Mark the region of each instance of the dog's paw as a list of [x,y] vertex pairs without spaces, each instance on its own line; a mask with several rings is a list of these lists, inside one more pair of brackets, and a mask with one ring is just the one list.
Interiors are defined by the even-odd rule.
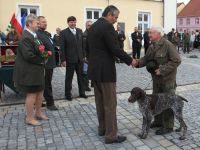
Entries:
[[185,136],[182,136],[178,139],[181,140],[185,140]]
[[179,128],[174,131],[178,132],[181,132],[181,129]]

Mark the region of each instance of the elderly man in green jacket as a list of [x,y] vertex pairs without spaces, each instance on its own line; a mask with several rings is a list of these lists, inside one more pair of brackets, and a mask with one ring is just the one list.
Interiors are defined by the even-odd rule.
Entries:
[[[181,61],[179,54],[174,45],[163,37],[164,33],[164,29],[160,26],[153,26],[150,30],[149,36],[152,43],[149,47],[146,55],[138,60],[138,62],[135,67],[141,68],[142,67],[147,66],[149,62],[153,60],[157,63],[157,69],[151,73],[153,80],[153,94],[160,93],[171,93],[175,94],[176,86],[176,81],[177,67],[180,65]],[[156,116],[155,115],[154,121],[151,125],[150,127],[152,128],[157,127],[163,127],[155,132],[158,135],[162,135],[166,133],[169,133],[173,131],[174,123],[174,115],[172,110],[169,109],[164,111],[160,114]]]
[[186,32],[186,35],[185,33],[183,37],[184,41],[184,53],[186,53],[186,48],[188,53],[189,53],[190,49],[190,38],[191,36],[188,29]]

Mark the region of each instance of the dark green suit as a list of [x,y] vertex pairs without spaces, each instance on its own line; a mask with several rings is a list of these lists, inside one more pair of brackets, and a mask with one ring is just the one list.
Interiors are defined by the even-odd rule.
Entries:
[[17,83],[18,84],[26,86],[32,86],[43,85],[45,84],[44,71],[44,67],[45,59],[41,57],[41,53],[39,49],[40,44],[39,44],[37,40],[35,40],[33,35],[26,30],[24,30],[18,44],[18,48],[14,71],[13,77],[13,81]]

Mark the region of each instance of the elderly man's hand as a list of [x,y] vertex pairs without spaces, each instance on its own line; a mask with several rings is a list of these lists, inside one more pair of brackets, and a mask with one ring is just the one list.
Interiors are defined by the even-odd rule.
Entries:
[[138,60],[137,59],[133,59],[131,64],[133,68],[137,66],[138,66]]
[[66,67],[66,61],[63,61],[62,64],[63,67]]
[[155,69],[156,75],[161,75],[160,70],[158,68],[156,71]]

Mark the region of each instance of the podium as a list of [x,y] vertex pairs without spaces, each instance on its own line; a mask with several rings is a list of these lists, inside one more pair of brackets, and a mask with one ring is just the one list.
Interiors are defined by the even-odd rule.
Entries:
[[[3,93],[5,93],[5,91],[4,84],[16,93],[18,93],[15,88],[14,83],[12,80],[14,67],[15,63],[13,60],[12,62],[6,61],[8,62],[4,61],[1,61],[0,64],[0,104],[1,102],[1,92],[3,88]],[[8,49],[10,53],[11,51],[9,50],[13,50],[12,51],[16,56],[16,50],[18,46],[19,45],[0,45],[0,58],[2,55],[3,59],[7,52],[8,53],[7,51]]]

